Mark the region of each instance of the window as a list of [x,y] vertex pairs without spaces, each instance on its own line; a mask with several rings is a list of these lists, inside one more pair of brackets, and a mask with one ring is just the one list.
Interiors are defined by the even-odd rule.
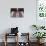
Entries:
[[40,17],[46,17],[46,0],[37,0],[37,15]]

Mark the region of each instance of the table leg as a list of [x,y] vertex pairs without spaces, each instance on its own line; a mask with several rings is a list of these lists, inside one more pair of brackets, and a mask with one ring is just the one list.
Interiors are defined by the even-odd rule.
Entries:
[[5,46],[7,46],[7,35],[5,33]]

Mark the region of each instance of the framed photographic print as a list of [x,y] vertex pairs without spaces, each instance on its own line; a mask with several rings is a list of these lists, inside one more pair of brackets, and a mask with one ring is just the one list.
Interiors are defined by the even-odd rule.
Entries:
[[11,8],[10,13],[12,18],[13,17],[24,17],[24,8]]

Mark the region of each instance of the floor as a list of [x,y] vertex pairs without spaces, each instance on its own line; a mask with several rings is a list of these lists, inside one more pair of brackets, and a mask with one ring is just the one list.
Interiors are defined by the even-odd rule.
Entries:
[[[8,45],[6,46],[15,46],[15,43],[8,43]],[[34,42],[30,43],[31,45],[29,46],[37,46],[37,43],[32,43]],[[3,41],[2,44],[0,41],[0,46],[4,46],[4,45]],[[40,46],[46,46],[46,43],[43,43],[45,44]],[[20,46],[24,46],[26,45],[22,45]]]

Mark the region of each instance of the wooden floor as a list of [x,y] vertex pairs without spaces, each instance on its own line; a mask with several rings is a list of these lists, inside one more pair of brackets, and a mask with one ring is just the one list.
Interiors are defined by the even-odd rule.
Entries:
[[[13,43],[11,42],[10,44],[9,42],[7,46],[15,46],[15,42]],[[37,43],[32,43],[34,42],[30,43],[30,46],[37,46]],[[4,45],[3,41],[2,44],[0,41],[0,46],[4,46]],[[45,42],[44,45],[41,46],[46,46],[46,44]],[[24,46],[25,46],[25,45],[24,44]]]

